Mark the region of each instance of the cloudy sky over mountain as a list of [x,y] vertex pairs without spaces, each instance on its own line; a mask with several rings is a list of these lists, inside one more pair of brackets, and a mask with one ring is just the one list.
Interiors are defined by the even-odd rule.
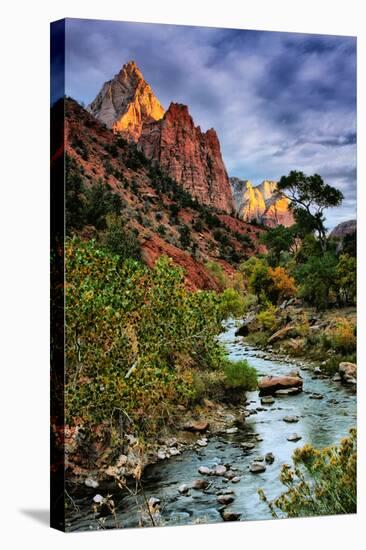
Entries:
[[219,136],[224,159],[229,175],[252,180],[255,185],[265,179],[277,179],[294,168],[309,174],[317,172],[329,183],[344,191],[345,200],[341,208],[328,212],[327,227],[332,227],[339,222],[356,216],[356,40],[350,37],[160,25],[84,20],[67,20],[66,43],[66,94],[87,105],[95,97],[104,82],[112,78],[128,60],[134,60],[164,107],[168,107],[171,101],[187,104],[196,124],[204,130],[214,126]]

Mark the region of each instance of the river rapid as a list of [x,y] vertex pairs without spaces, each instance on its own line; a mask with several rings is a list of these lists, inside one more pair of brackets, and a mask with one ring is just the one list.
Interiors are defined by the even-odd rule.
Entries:
[[[252,413],[246,419],[245,423],[236,433],[213,435],[209,437],[207,446],[199,449],[189,449],[178,456],[157,463],[146,468],[142,479],[146,498],[155,497],[161,500],[159,525],[178,525],[219,522],[223,521],[220,511],[221,506],[217,500],[217,493],[226,489],[234,490],[235,501],[226,508],[241,514],[241,521],[270,519],[271,515],[267,505],[260,500],[257,491],[261,487],[271,500],[284,490],[279,480],[281,465],[290,463],[294,449],[307,443],[319,448],[337,443],[347,434],[350,427],[356,426],[356,393],[354,388],[342,386],[339,382],[314,376],[312,370],[302,362],[297,362],[264,358],[262,352],[245,344],[241,338],[235,337],[236,325],[235,321],[226,322],[225,331],[219,336],[232,360],[246,359],[257,369],[258,375],[285,375],[295,368],[299,368],[304,382],[304,391],[296,395],[278,397],[272,405],[261,405],[258,391],[248,392],[246,409]],[[76,508],[71,507],[67,515],[66,530],[70,531],[122,527],[137,527],[139,523],[141,495],[138,503],[133,496],[127,495],[110,483],[104,483],[94,490],[80,487],[72,496]],[[97,492],[102,495],[111,494],[116,506],[116,517],[108,517],[102,524],[95,516],[92,509],[93,497]],[[200,476],[197,469],[201,466],[214,467],[219,464],[229,465],[240,479],[238,483],[224,482],[221,476]],[[273,452],[274,464],[267,464],[264,473],[252,474],[248,468],[255,458]],[[190,485],[192,481],[201,477],[211,482],[205,491],[190,490],[187,495],[181,495],[178,490],[182,484]],[[283,418],[290,415],[299,416],[299,422],[292,424],[286,423]],[[296,444],[286,439],[295,432],[302,437]],[[243,442],[255,442],[255,448],[245,451],[241,446]],[[320,394],[323,399],[311,399],[311,394]]]

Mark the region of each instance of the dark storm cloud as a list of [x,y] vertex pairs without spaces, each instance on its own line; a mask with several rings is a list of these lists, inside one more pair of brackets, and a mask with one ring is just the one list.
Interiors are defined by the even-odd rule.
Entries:
[[356,164],[356,43],[355,38],[304,34],[235,30],[182,26],[83,20],[67,20],[66,65],[66,93],[86,104],[93,100],[104,81],[111,79],[128,60],[134,59],[161,102],[167,108],[172,100],[187,104],[196,123],[204,130],[213,127],[217,130],[229,174],[252,180],[257,183],[266,178],[276,179],[294,169],[323,175],[328,183],[341,187],[346,199],[341,208],[329,213],[328,223],[332,225],[340,220],[355,216]]

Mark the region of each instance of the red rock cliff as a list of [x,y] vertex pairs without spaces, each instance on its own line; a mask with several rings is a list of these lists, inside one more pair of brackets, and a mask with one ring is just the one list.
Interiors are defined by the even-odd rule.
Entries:
[[161,120],[144,124],[138,144],[139,149],[143,151],[146,157],[158,163],[170,176],[183,185],[186,190],[200,202],[207,204],[227,212],[231,212],[233,208],[232,197],[229,180],[221,154],[220,145],[215,129],[210,129],[204,133],[195,125],[186,105],[172,103]]

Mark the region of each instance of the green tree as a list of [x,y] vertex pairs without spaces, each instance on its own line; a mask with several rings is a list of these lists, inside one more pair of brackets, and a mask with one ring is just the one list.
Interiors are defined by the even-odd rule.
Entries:
[[277,266],[282,252],[289,252],[294,242],[294,234],[293,230],[282,225],[278,225],[277,227],[269,229],[263,232],[260,237],[260,241],[267,247],[268,251],[267,261],[272,267]]
[[305,263],[299,266],[296,271],[296,277],[300,287],[300,297],[310,304],[315,306],[319,309],[324,309],[329,305],[330,297],[330,291],[336,287],[336,274],[337,258],[331,252],[326,252],[321,256],[310,256]]
[[128,258],[137,260],[141,259],[141,251],[140,244],[134,231],[128,228],[125,221],[119,216],[113,215],[109,215],[106,220],[107,226],[106,232],[101,241],[105,243],[105,247],[114,255],[118,255],[121,261],[123,261]]
[[356,298],[357,273],[356,270],[356,258],[347,254],[342,254],[339,259],[336,269],[336,284],[340,301],[344,304],[355,304]]
[[307,177],[302,171],[291,171],[288,176],[282,176],[278,184],[278,189],[291,201],[291,205],[296,221],[300,228],[305,228],[307,232],[312,231],[316,232],[321,243],[323,251],[326,247],[326,230],[324,224],[325,219],[324,214],[324,210],[330,207],[335,207],[340,205],[343,199],[343,194],[335,188],[325,183],[320,175],[316,174]]

